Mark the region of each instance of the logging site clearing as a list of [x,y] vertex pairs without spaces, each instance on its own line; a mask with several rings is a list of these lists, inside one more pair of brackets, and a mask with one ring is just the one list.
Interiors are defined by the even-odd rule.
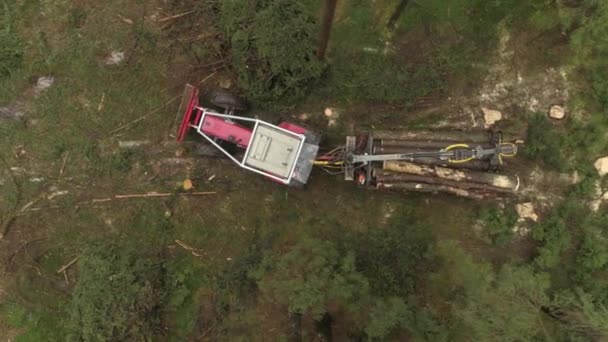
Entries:
[[608,64],[608,3],[595,0],[424,0],[155,0],[57,1],[21,0],[0,3],[0,341],[605,341],[608,337]]

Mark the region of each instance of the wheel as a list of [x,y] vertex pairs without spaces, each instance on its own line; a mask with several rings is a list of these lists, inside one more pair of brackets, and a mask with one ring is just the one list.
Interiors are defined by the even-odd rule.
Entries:
[[221,157],[222,153],[214,146],[208,143],[197,143],[193,151],[192,150],[193,154],[199,157]]
[[220,108],[230,111],[232,110],[237,111],[244,111],[248,109],[248,105],[245,100],[225,90],[221,89],[217,89],[212,92],[209,99],[210,103]]

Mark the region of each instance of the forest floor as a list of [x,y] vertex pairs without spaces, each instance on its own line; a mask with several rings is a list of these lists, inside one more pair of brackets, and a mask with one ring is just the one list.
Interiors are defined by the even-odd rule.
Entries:
[[[0,83],[0,105],[7,105],[21,98],[27,104],[24,119],[0,121],[2,208],[6,230],[0,242],[0,259],[5,264],[0,273],[0,339],[9,341],[19,334],[25,340],[41,340],[48,335],[48,327],[60,325],[62,308],[78,276],[76,266],[58,274],[57,270],[80,255],[83,244],[97,237],[130,241],[171,261],[173,267],[191,282],[190,300],[174,307],[166,323],[167,334],[176,340],[222,334],[195,318],[207,314],[209,301],[218,301],[210,279],[233,268],[265,234],[274,234],[282,246],[308,235],[332,241],[349,232],[390,229],[405,212],[435,241],[454,240],[475,257],[498,264],[512,258],[532,259],[535,242],[526,235],[514,237],[509,243],[497,247],[479,225],[480,211],[499,206],[513,212],[517,203],[534,202],[540,214],[550,209],[573,180],[571,174],[548,169],[523,158],[514,160],[504,171],[519,174],[524,185],[519,197],[497,202],[477,202],[448,196],[373,192],[316,170],[305,190],[290,189],[238,169],[223,159],[196,157],[192,145],[177,145],[174,138],[183,84],[198,84],[204,91],[237,82],[211,38],[215,33],[187,14],[179,18],[170,17],[187,11],[187,6],[117,0],[97,2],[83,0],[74,2],[22,2],[16,24],[27,43],[25,67]],[[442,128],[474,130],[484,127],[483,107],[501,111],[503,118],[495,127],[525,140],[529,112],[547,113],[551,105],[567,105],[576,83],[561,59],[567,43],[559,29],[537,30],[498,20],[486,26],[496,34],[496,43],[478,47],[476,61],[457,55],[474,44],[462,43],[474,34],[465,25],[469,14],[458,8],[436,8],[438,0],[408,8],[391,31],[384,26],[394,9],[391,1],[375,1],[373,6],[340,0],[327,56],[329,64],[345,64],[350,53],[393,55],[404,65],[412,66],[445,63],[458,72],[446,72],[438,76],[442,86],[432,86],[424,95],[404,102],[382,102],[381,95],[371,94],[365,99],[330,88],[332,83],[320,84],[303,104],[279,108],[282,117],[296,120],[306,113],[307,124],[326,134],[325,144],[340,144],[346,133],[379,128]],[[271,339],[286,335],[286,318],[282,306],[253,298],[248,311],[229,312],[221,319],[221,331],[237,336],[241,330]],[[30,89],[40,76],[53,76],[54,84],[34,97]],[[210,192],[205,195],[182,195],[183,180],[192,179],[195,192]],[[167,193],[171,196],[119,199],[114,196],[151,193]],[[263,104],[256,104],[251,113],[276,119]],[[331,107],[339,116],[335,125],[329,125],[323,110]],[[116,66],[107,62],[113,52],[120,52]],[[437,9],[436,19],[422,22]],[[339,336],[339,320],[333,334]]]

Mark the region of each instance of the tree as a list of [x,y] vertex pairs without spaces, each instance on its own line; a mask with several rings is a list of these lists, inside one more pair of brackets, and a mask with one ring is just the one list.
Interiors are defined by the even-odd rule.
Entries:
[[490,287],[485,291],[470,294],[465,300],[464,305],[456,307],[455,314],[469,327],[476,340],[485,341],[524,341],[532,339],[543,331],[542,324],[542,307],[550,303],[546,292],[550,286],[549,276],[543,273],[537,274],[531,268],[506,265],[501,270],[497,277],[491,281]]
[[[531,267],[506,265],[496,274],[489,263],[478,262],[452,242],[443,242],[438,245],[438,254],[443,261],[443,268],[431,276],[431,282],[433,286],[445,292],[446,300],[452,304],[452,315],[461,324],[456,324],[459,334],[471,340],[482,341],[525,341],[533,338],[543,331],[541,319],[543,318],[542,308],[550,302],[547,292],[550,286],[549,276],[544,273],[535,273]],[[462,329],[463,324],[468,330]]]
[[582,243],[577,252],[577,256],[576,260],[577,266],[577,272],[580,279],[588,279],[593,273],[595,271],[603,269],[608,263],[608,248],[605,239],[597,232],[592,228],[588,228],[584,234]]
[[562,254],[566,249],[570,247],[571,236],[562,217],[558,213],[554,213],[547,219],[545,221],[538,224],[533,228],[532,237],[537,240],[542,242],[543,246],[539,248],[539,254],[535,260],[538,265],[545,268],[551,268],[558,265]]
[[261,267],[251,274],[257,281],[259,287],[263,294],[272,301],[288,305],[290,313],[310,314],[316,319],[320,319],[330,302],[351,308],[356,307],[360,298],[367,294],[369,286],[366,278],[355,270],[355,260],[353,254],[340,255],[333,244],[329,242],[306,238],[302,240],[284,255],[264,257]]
[[78,263],[80,274],[69,305],[69,326],[71,333],[71,339],[85,341],[111,340],[116,341],[142,341],[158,335],[160,328],[160,312],[165,296],[163,287],[162,266],[140,255],[133,248],[113,243],[108,244],[94,243],[86,248]]
[[367,336],[371,338],[380,338],[385,337],[394,329],[400,326],[407,327],[407,322],[411,322],[413,314],[411,310],[405,302],[400,297],[392,297],[378,301],[371,311],[369,321],[365,329]]
[[604,304],[600,302],[589,293],[585,292],[580,287],[573,290],[569,290],[559,293],[554,299],[551,304],[546,310],[551,316],[555,318],[565,326],[566,330],[575,335],[582,336],[595,340],[608,340],[608,307]]
[[585,23],[572,34],[571,42],[575,65],[577,65],[584,69],[587,74],[590,81],[593,96],[604,108],[608,108],[608,77],[605,76],[607,70],[604,57],[608,52],[608,5],[601,1],[590,0],[585,2],[582,12],[591,13],[582,21]]
[[516,212],[512,207],[508,208],[501,208],[497,206],[482,208],[479,215],[479,218],[483,223],[485,230],[492,240],[495,245],[502,246],[510,242],[513,236],[513,227],[516,225],[518,217]]
[[255,1],[227,0],[221,2],[221,25],[230,42],[233,64],[239,79],[239,84],[252,99],[268,101],[280,99],[287,100],[302,97],[310,83],[320,77],[324,69],[324,65],[315,55],[315,35],[317,27],[312,17],[301,2],[288,0],[271,0]]
[[437,287],[439,293],[442,293],[447,300],[458,300],[470,296],[474,296],[479,293],[487,292],[494,278],[494,274],[491,267],[488,263],[477,262],[453,241],[444,241],[437,244],[436,253],[442,264],[441,270],[430,275],[430,280],[434,287]]

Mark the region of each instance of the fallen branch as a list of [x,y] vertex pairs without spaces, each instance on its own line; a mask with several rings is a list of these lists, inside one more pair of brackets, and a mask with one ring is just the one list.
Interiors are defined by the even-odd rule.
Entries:
[[15,188],[16,193],[17,192],[15,201],[12,209],[12,213],[8,214],[8,217],[4,218],[4,217],[0,218],[1,229],[0,232],[0,241],[7,234],[11,227],[14,223],[18,215],[17,209],[20,201],[21,201],[21,188],[14,173],[12,169],[4,157],[0,154],[0,161],[10,176]]
[[203,251],[202,250],[190,246],[179,240],[175,240],[176,245],[177,244],[184,249],[188,251],[194,256],[198,257],[202,257],[202,255],[198,253]]
[[65,170],[67,163],[68,160],[70,155],[70,152],[68,151],[65,156],[63,160],[62,166],[60,170],[59,174],[60,178],[63,174]]
[[[174,196],[203,196],[214,195],[218,192],[200,192],[178,193],[166,193],[148,192],[150,193],[138,194],[114,195],[115,196],[104,198],[99,198],[81,202],[75,204],[78,206],[83,205],[98,204],[110,202],[116,200],[134,199],[151,198],[162,198]],[[41,207],[29,208],[28,206],[27,211],[19,212],[18,216],[23,216],[24,212],[36,211],[40,211],[54,209],[63,209],[72,208],[75,206],[50,206],[48,207]]]
[[64,272],[68,269],[74,264],[76,263],[76,262],[80,257],[80,255],[79,255],[63,266],[55,273],[59,274]]
[[174,102],[182,96],[180,95],[173,98],[169,101],[161,106],[146,114],[122,126],[110,132],[111,136],[112,135],[137,123],[145,119],[151,115],[156,113]]
[[151,193],[139,194],[116,195],[115,194],[114,199],[130,199],[137,198],[160,197],[167,197],[175,195],[186,196],[198,196],[213,195],[217,193],[215,192],[202,192],[180,193],[177,194],[173,193],[163,193],[149,192]]
[[185,12],[175,15],[163,18],[157,20],[157,22],[161,23],[164,22],[171,20],[180,18],[190,14],[194,13],[194,10],[190,10],[190,11]]

